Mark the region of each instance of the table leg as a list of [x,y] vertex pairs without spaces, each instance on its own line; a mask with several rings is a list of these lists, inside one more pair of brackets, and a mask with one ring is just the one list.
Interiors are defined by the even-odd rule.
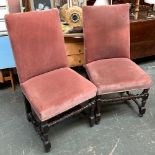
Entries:
[[13,69],[9,69],[10,78],[13,91],[15,91],[15,82],[13,74]]

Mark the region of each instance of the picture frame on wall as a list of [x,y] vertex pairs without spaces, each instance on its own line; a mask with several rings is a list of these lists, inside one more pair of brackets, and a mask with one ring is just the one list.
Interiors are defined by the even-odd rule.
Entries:
[[39,11],[44,10],[48,10],[54,7],[54,0],[30,0],[30,4],[31,10]]

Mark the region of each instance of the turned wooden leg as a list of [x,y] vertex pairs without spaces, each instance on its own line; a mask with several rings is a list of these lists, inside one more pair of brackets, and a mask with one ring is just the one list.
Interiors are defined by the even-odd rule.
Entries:
[[92,103],[92,105],[90,109],[90,113],[89,117],[90,127],[93,127],[95,123],[95,105],[94,100],[90,100]]
[[95,123],[98,124],[100,123],[101,116],[100,107],[100,102],[99,97],[96,97],[96,102],[95,115]]
[[48,123],[41,123],[41,127],[40,125],[41,129],[41,139],[42,139],[45,151],[45,152],[49,152],[51,148],[51,144],[48,137],[49,128]]
[[31,106],[29,102],[25,96],[23,94],[24,98],[25,108],[27,119],[30,123],[32,120],[32,113]]
[[141,107],[140,105],[139,108],[139,116],[142,117],[143,117],[143,113],[144,115],[146,111],[145,105],[149,95],[148,91],[150,90],[148,89],[144,89],[142,93],[143,94],[145,95],[142,97]]

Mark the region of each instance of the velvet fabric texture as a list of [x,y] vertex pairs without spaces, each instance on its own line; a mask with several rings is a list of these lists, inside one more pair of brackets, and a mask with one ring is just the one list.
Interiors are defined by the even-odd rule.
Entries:
[[18,75],[20,79],[20,83],[23,93],[30,103],[33,110],[41,121],[47,120],[75,106],[96,96],[97,89],[96,86],[86,79],[69,68],[67,66],[67,58],[65,49],[64,44],[64,40],[62,32],[60,25],[60,21],[59,14],[57,9],[53,9],[49,11],[40,11],[18,14],[11,14],[6,16],[6,20],[9,34],[12,45],[17,67]]
[[136,64],[134,62],[127,58],[113,58],[109,59],[106,59],[95,61],[86,65],[86,69],[90,79],[97,87],[98,88],[97,93],[97,95],[99,95],[111,93],[122,92],[130,90],[145,89],[150,88],[151,86],[151,80],[149,76]]
[[121,5],[99,6],[87,6],[83,7],[83,20],[84,34],[85,56],[85,60],[86,64],[91,62],[94,61],[109,58],[121,57],[128,58],[130,57],[130,42],[129,21],[129,5],[127,4],[121,4]]
[[21,84],[22,89],[26,97],[28,95],[28,99],[32,106],[35,112],[40,119],[40,120],[44,121],[65,111],[87,100],[96,96],[96,94],[97,88],[89,81],[74,71],[69,68],[62,68],[38,76],[30,79],[27,81]]
[[47,72],[56,69],[67,66],[67,60],[65,48],[64,43],[64,39],[60,25],[59,13],[57,9],[53,9],[52,11],[39,11],[31,12],[16,14],[11,14],[6,16],[6,21],[8,30],[14,53],[14,55],[16,62],[17,69],[19,77],[21,83],[33,77]]
[[85,60],[86,64],[85,67],[90,79],[97,87],[97,95],[101,95],[104,94],[121,92],[140,89],[146,89],[151,87],[151,79],[140,67],[130,60],[130,48],[129,15],[129,4],[119,4],[121,5],[99,6],[87,6],[83,8],[83,15],[84,19],[83,20],[84,30],[85,52]]
[[20,0],[8,0],[9,12],[12,13],[16,13],[21,11],[20,8]]

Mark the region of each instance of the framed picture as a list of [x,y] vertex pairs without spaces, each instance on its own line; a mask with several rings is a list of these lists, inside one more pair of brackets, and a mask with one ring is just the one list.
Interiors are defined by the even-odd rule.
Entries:
[[66,3],[68,7],[78,6],[81,7],[86,5],[87,0],[53,0],[54,2],[54,6],[58,8],[60,8],[64,6]]
[[30,0],[31,11],[32,10],[36,10],[37,11],[44,10],[48,10],[54,7],[54,0]]

